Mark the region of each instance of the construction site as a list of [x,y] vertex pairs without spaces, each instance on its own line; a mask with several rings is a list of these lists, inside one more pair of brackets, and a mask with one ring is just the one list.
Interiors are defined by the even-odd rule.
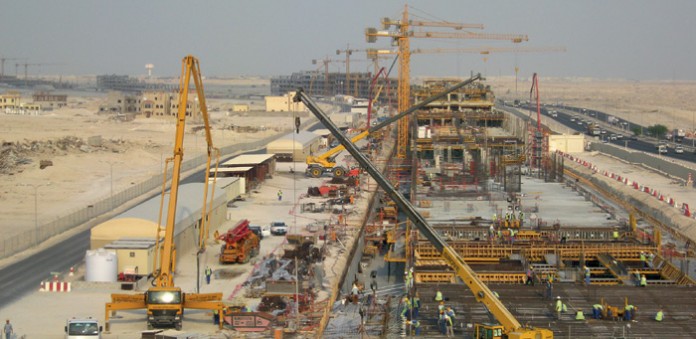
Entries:
[[[628,126],[608,113],[545,101],[543,84],[536,72],[522,93],[496,93],[484,75],[472,72],[468,77],[431,78],[411,83],[411,54],[444,53],[564,53],[565,47],[517,47],[530,39],[524,34],[473,33],[484,25],[422,20],[410,17],[406,5],[399,19],[382,18],[382,29],[366,28],[363,36],[369,44],[386,37],[396,49],[348,48],[335,51],[345,57],[345,73],[329,71],[330,58],[312,61],[318,68],[272,79],[265,110],[274,118],[257,127],[230,123],[207,110],[219,111],[220,100],[205,101],[205,62],[190,54],[182,59],[177,94],[171,84],[114,75],[97,77],[99,88],[127,92],[129,120],[109,119],[109,123],[136,124],[149,108],[162,121],[170,120],[175,142],[161,147],[157,174],[128,177],[129,186],[114,193],[114,163],[109,161],[110,196],[84,205],[66,222],[39,223],[38,193],[39,184],[26,184],[34,189],[33,229],[3,243],[1,273],[33,286],[22,291],[9,283],[0,308],[22,338],[345,338],[451,337],[485,339],[612,338],[695,338],[696,283],[694,218],[688,206],[694,198],[693,157],[675,160],[663,156],[657,138],[634,134],[631,145],[658,145],[656,156],[626,143],[611,146],[601,135],[620,135]],[[138,145],[125,138],[102,141],[100,137],[64,137],[55,141],[3,141],[0,157],[0,175],[19,177],[33,163],[31,152],[39,153],[41,170],[50,173],[63,165],[58,153],[125,153]],[[412,38],[496,40],[515,47],[412,49]],[[40,102],[54,101],[57,111],[71,105],[66,96],[41,92],[31,107],[31,116],[42,116]],[[350,54],[364,51],[375,72],[350,72]],[[20,91],[11,91],[3,107],[6,114],[24,114]],[[40,328],[32,328],[31,311],[55,314]],[[21,86],[19,77],[5,75],[3,57],[0,78],[9,86]],[[254,104],[223,102],[246,115]],[[47,262],[27,277],[18,272],[38,261]],[[24,87],[45,83],[27,79],[28,62],[24,58]],[[687,152],[696,135],[696,130],[681,137]],[[119,105],[94,114],[123,114]],[[237,132],[236,139],[223,139],[227,130]],[[649,128],[631,120],[632,130]],[[122,96],[109,95],[122,105]]]

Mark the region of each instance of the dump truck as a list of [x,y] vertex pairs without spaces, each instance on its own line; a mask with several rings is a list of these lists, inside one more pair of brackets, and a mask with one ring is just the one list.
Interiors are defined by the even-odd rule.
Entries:
[[224,234],[219,237],[219,239],[224,241],[221,247],[219,259],[220,263],[224,264],[231,263],[246,263],[253,257],[258,255],[260,246],[259,237],[249,228],[250,222],[246,219],[238,221],[235,227],[231,228]]

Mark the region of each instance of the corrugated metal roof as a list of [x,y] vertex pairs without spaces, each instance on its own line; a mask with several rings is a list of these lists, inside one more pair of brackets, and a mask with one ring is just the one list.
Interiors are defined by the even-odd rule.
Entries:
[[[191,225],[200,218],[204,185],[203,183],[190,183],[179,186],[179,193],[177,203],[175,234],[176,236],[187,227]],[[160,203],[161,195],[156,196],[124,212],[112,219],[131,218],[143,219],[157,223],[159,216]],[[226,203],[226,196],[223,194],[216,194],[213,209]],[[165,210],[169,200],[169,194],[165,194],[164,201]],[[166,211],[163,211],[162,224],[166,224]],[[218,184],[214,191],[220,192],[224,189]],[[213,187],[209,187],[208,196],[209,203],[211,199],[210,193]]]
[[245,172],[250,170],[254,167],[248,166],[244,166],[240,167],[222,167],[218,168],[218,172]]
[[269,159],[273,157],[276,154],[243,154],[245,155],[240,155],[222,164],[222,166],[235,166],[239,165],[260,164]]

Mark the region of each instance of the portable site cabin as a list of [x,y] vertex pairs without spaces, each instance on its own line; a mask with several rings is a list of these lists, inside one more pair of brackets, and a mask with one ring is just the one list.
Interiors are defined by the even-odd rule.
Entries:
[[[250,181],[255,181],[254,185],[257,183],[263,182],[267,177],[271,177],[275,174],[276,166],[275,154],[270,153],[268,154],[246,154],[240,155],[221,164],[218,169],[218,172],[225,171],[233,171],[227,169],[231,168],[250,167],[250,173],[248,177]],[[246,187],[250,186],[248,183]]]
[[291,133],[284,136],[271,142],[267,146],[267,152],[276,154],[277,161],[304,161],[308,155],[312,155],[319,150],[321,139],[322,137],[312,132],[304,131],[300,131],[300,133]]
[[[161,196],[157,195],[150,199],[111,219],[92,228],[90,238],[90,249],[94,250],[105,246],[121,239],[131,238],[150,239],[155,240],[157,234]],[[177,206],[174,235],[177,251],[181,253],[193,249],[198,241],[201,218],[201,210],[203,203],[203,182],[180,185]],[[210,194],[211,188],[209,186],[208,199],[208,205],[212,201],[212,208],[208,211],[209,229],[213,230],[218,228],[226,221],[226,207],[227,199],[226,194],[222,193],[223,189],[217,186],[216,193],[213,201]],[[164,199],[165,210],[169,200],[168,192]],[[162,224],[166,224],[166,211],[163,211]]]

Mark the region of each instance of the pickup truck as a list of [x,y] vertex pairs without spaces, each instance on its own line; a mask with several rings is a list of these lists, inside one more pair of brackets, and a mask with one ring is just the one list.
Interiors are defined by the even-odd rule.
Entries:
[[270,225],[270,230],[271,234],[276,235],[283,235],[287,234],[288,230],[288,226],[282,221],[272,221]]

